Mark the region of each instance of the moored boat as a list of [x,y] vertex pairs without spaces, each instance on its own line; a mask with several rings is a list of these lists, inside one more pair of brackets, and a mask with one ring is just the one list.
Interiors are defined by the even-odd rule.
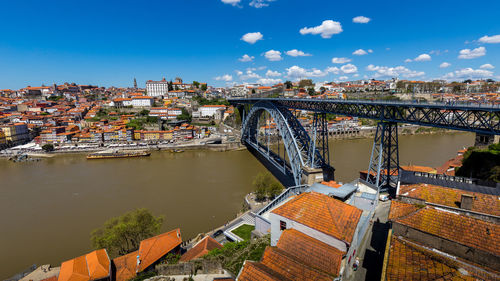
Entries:
[[109,150],[100,152],[92,153],[91,153],[87,155],[87,159],[99,159],[118,158],[139,157],[144,157],[149,156],[152,154],[148,151],[138,150]]

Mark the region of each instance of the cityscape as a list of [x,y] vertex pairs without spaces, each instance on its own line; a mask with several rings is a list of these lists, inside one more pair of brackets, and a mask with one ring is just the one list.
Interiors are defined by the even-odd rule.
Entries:
[[[4,4],[7,11],[0,48],[0,160],[0,247],[8,254],[0,260],[0,278],[6,281],[25,281],[320,280],[500,280],[500,72],[500,25],[495,19],[500,3],[482,1],[474,6],[426,1],[409,14],[411,4],[392,1],[353,3],[289,0],[195,0],[176,3],[105,2],[71,3],[56,1]],[[13,21],[23,14],[24,22]],[[468,19],[456,15],[468,13]]]

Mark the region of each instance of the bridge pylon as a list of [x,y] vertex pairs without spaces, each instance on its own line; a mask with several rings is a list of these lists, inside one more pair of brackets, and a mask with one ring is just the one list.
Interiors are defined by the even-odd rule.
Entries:
[[369,167],[367,173],[367,181],[380,189],[394,188],[397,186],[399,171],[399,158],[398,137],[397,122],[378,122],[377,128],[371,154]]

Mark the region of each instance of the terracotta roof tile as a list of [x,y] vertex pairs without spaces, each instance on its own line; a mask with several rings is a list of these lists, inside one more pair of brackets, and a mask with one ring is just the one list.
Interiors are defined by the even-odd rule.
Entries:
[[400,188],[399,195],[425,200],[427,202],[458,208],[460,207],[461,195],[465,194],[474,196],[472,207],[472,211],[499,216],[500,216],[500,201],[497,196],[480,193],[466,191],[433,185],[425,184],[415,184],[413,185],[402,185]]
[[126,281],[136,276],[137,259],[138,251],[136,251],[113,259],[113,263],[114,263],[116,269],[115,278],[116,281]]
[[405,216],[418,210],[420,208],[414,204],[405,203],[400,201],[392,200],[391,203],[388,220],[392,220]]
[[362,213],[360,209],[345,203],[341,201],[319,193],[313,192],[309,192],[299,195],[271,212],[273,213],[282,216],[312,228],[346,242],[351,243],[354,233]]
[[262,258],[261,263],[275,272],[291,280],[317,280],[315,281],[324,280],[333,280],[332,275],[323,272],[310,267],[302,263],[284,251],[279,249],[275,247],[267,247]]
[[61,264],[61,269],[59,274],[58,281],[83,281],[96,280],[104,278],[110,276],[110,262],[109,257],[105,249],[101,249],[92,252],[88,254],[66,261]]
[[87,264],[90,278],[90,280],[96,280],[104,278],[110,275],[110,260],[108,255],[105,249],[99,249],[101,250],[94,251],[86,255]]
[[169,232],[161,234],[157,236],[141,241],[139,249],[140,262],[138,272],[140,272],[144,270],[152,264],[157,261],[162,257],[174,249],[183,242],[181,236],[180,229],[176,229]]
[[480,249],[494,254],[500,257],[500,225],[473,218],[447,211],[437,209],[429,207],[425,207],[420,210],[405,217],[395,220],[396,222],[430,234],[474,248]]
[[58,281],[89,281],[90,279],[88,272],[87,264],[86,263],[85,256],[82,256],[66,261],[61,264],[61,269],[58,277]]
[[307,265],[335,276],[339,275],[340,268],[342,259],[345,253],[329,245],[293,229],[287,229],[282,234],[278,242],[277,247]]
[[389,254],[386,275],[386,280],[390,281],[409,280],[477,280],[475,276],[471,276],[471,272],[466,273],[470,275],[463,275],[459,270],[459,265],[451,259],[446,258],[437,254],[401,240],[392,236]]
[[207,236],[200,241],[196,244],[196,245],[181,256],[180,261],[188,261],[201,257],[205,255],[210,251],[217,248],[222,248],[223,246],[211,237]]
[[249,261],[245,261],[244,265],[238,277],[238,281],[291,281],[291,280],[275,272],[261,263]]

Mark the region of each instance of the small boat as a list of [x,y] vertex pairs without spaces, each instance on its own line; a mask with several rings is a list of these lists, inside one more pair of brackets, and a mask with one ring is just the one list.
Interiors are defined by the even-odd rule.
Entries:
[[170,152],[175,153],[179,153],[184,152],[184,150],[178,149],[172,149],[174,150],[170,150]]
[[99,159],[118,158],[139,157],[144,157],[149,156],[152,154],[148,151],[136,150],[109,150],[105,151],[93,153],[88,154],[86,158],[89,159]]

